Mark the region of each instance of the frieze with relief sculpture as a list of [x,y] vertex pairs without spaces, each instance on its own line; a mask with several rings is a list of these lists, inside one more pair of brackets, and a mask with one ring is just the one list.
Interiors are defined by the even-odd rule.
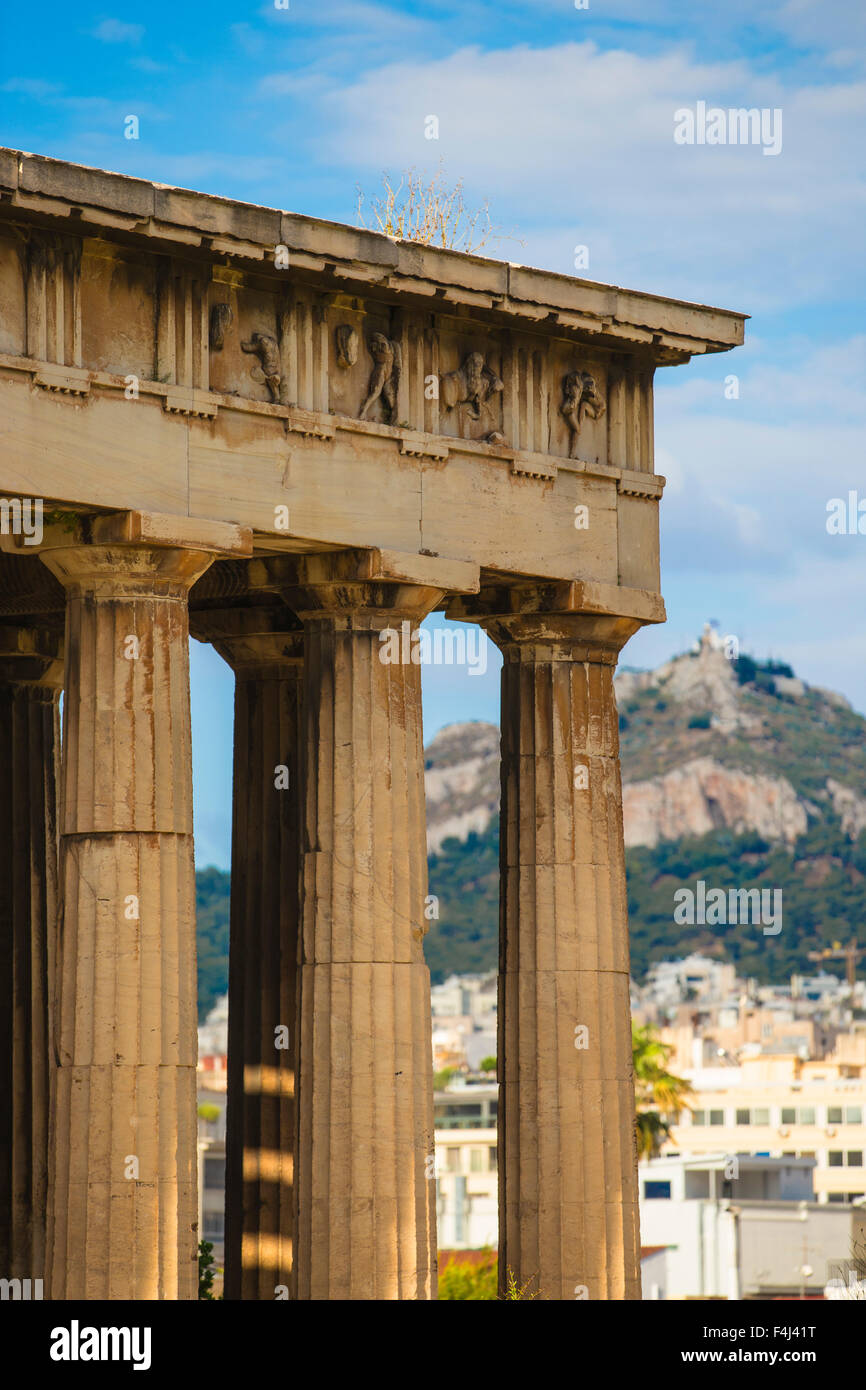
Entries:
[[605,412],[606,407],[594,377],[587,371],[578,370],[565,374],[562,381],[562,393],[563,397],[560,412],[568,425],[570,433],[569,457],[574,457],[581,425],[587,416],[591,419],[598,420]]
[[362,405],[359,416],[362,420],[367,419],[370,410],[377,400],[381,399],[388,412],[388,423],[396,424],[397,396],[402,367],[402,353],[399,343],[391,340],[381,333],[373,333],[368,340],[368,347],[374,363],[368,386],[368,393]]
[[[471,352],[464,360],[461,368],[441,376],[441,400],[447,410],[457,410],[458,416],[476,422],[491,422],[493,399],[504,390],[504,384],[486,363],[482,352]],[[504,435],[492,427],[482,438],[487,443],[504,443]]]
[[250,375],[253,380],[267,384],[273,402],[279,403],[279,392],[281,377],[280,355],[276,338],[269,334],[255,331],[249,340],[241,343],[241,347],[244,352],[258,357],[261,366],[251,368]]

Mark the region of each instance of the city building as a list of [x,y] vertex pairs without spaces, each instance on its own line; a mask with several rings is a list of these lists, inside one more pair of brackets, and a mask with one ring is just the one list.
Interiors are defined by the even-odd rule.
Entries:
[[440,1247],[454,1250],[496,1247],[498,1238],[497,1161],[497,1130],[498,1086],[494,1083],[473,1083],[458,1079],[445,1090],[436,1093],[434,1104],[435,1126],[435,1160],[438,1240]]
[[813,1160],[802,1158],[771,1158],[715,1153],[697,1157],[672,1156],[641,1163],[639,1170],[641,1237],[646,1255],[642,1261],[643,1299],[725,1298],[738,1300],[808,1297],[823,1298],[830,1282],[845,1284],[855,1256],[866,1238],[866,1208],[816,1203],[812,1188]]
[[434,1069],[454,1068],[460,1070],[477,1071],[485,1058],[497,1055],[497,978],[494,972],[483,975],[453,975],[442,984],[431,987],[432,1034]]
[[730,1154],[748,1153],[777,1158],[807,1158],[814,1161],[814,1198],[821,1203],[855,1202],[866,1198],[866,1061],[862,1036],[855,1039],[838,1038],[836,1051],[824,1058],[805,1060],[797,1055],[765,1054],[742,1056],[738,1064],[684,1070],[693,1088],[688,1107],[671,1127],[670,1139],[662,1151],[701,1156],[720,1151]]
[[[200,1055],[197,1074],[198,1136],[197,1154],[198,1162],[199,1238],[213,1245],[212,1257],[218,1274],[215,1290],[220,1291],[225,1254],[226,1105],[227,1095],[226,1058],[225,1053]],[[208,1035],[203,1028],[199,1034]]]

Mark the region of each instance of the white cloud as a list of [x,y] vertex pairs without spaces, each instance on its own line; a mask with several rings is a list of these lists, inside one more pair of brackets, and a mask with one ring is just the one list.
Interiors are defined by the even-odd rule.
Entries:
[[[491,200],[495,221],[518,226],[529,248],[517,258],[573,272],[573,245],[589,244],[591,277],[752,311],[818,301],[861,284],[864,150],[861,133],[866,110],[866,83],[850,81],[816,87],[787,84],[761,64],[737,61],[701,63],[682,47],[651,55],[601,50],[591,41],[547,48],[463,49],[440,59],[396,62],[370,70],[348,84],[321,71],[272,73],[261,84],[271,99],[303,95],[315,156],[334,165],[377,172],[444,162],[449,177],[465,179],[469,192]],[[768,159],[757,146],[678,146],[673,142],[674,111],[700,99],[723,106],[782,108],[783,144],[780,156]],[[425,140],[423,123],[430,113],[439,117],[440,140]]]
[[[702,620],[713,615],[749,649],[789,660],[803,679],[843,691],[860,709],[866,709],[866,670],[862,616],[866,609],[866,535],[829,536],[826,529],[828,499],[854,491],[866,499],[866,471],[863,467],[864,426],[866,422],[866,338],[856,334],[849,339],[793,352],[784,366],[768,359],[770,348],[750,360],[735,353],[718,359],[718,381],[690,380],[688,369],[662,374],[656,401],[657,470],[669,478],[661,506],[662,584],[671,621],[670,628],[643,635],[625,660],[650,664],[681,648],[685,634],[696,633]],[[740,369],[741,400],[725,401],[720,384],[725,371]]]
[[102,42],[111,43],[139,43],[145,32],[144,25],[132,24],[111,18],[102,21],[92,30],[92,36]]

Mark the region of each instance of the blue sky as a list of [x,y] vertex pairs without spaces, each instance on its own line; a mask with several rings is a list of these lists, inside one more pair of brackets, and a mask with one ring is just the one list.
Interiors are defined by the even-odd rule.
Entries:
[[[146,6],[12,6],[5,15],[0,87],[0,143],[220,194],[348,222],[355,221],[358,186],[375,193],[383,171],[432,170],[442,161],[448,182],[463,180],[470,205],[489,200],[494,221],[516,238],[490,249],[504,258],[573,274],[574,247],[589,247],[588,277],[750,313],[745,349],[657,374],[656,468],[669,479],[662,507],[663,583],[669,622],[638,634],[626,650],[625,663],[649,666],[685,648],[709,617],[756,654],[783,657],[807,680],[836,688],[866,711],[866,536],[826,534],[826,502],[855,489],[865,499],[866,335],[863,322],[866,117],[866,10],[849,0],[735,0],[697,7],[693,0],[592,0],[580,11],[571,0],[429,0],[425,3],[330,3],[169,5],[153,0]],[[227,864],[230,805],[231,674],[212,650],[193,645],[193,698],[198,862]],[[674,110],[698,103],[782,110],[783,149],[773,158],[756,146],[679,146],[673,140]],[[425,733],[460,718],[498,718],[498,663],[492,658],[487,674],[474,678],[448,667],[425,669]],[[139,140],[123,138],[128,115],[139,117]],[[725,399],[727,374],[739,377],[739,398]],[[425,139],[425,118],[439,119],[439,140]]]

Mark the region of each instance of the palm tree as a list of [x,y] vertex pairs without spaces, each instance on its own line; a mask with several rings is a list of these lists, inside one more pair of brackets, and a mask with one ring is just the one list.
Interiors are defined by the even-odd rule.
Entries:
[[667,1063],[672,1049],[661,1041],[651,1025],[637,1025],[632,1023],[632,1039],[636,1102],[636,1131],[639,1158],[650,1158],[656,1154],[670,1134],[670,1124],[667,1118],[676,1119],[681,1110],[688,1107],[686,1097],[692,1090],[689,1082],[668,1072]]

